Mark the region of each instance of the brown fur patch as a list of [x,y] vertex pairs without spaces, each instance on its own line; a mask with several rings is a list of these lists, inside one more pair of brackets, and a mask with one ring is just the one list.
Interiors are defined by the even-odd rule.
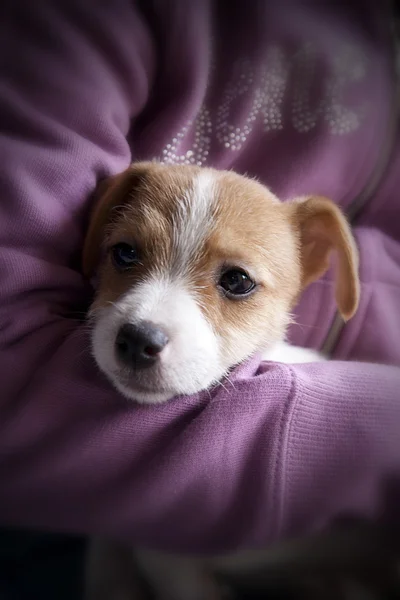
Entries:
[[[217,188],[218,206],[215,228],[205,245],[203,255],[197,266],[203,309],[218,335],[222,338],[228,354],[232,359],[240,352],[240,346],[254,350],[263,347],[267,341],[273,342],[281,338],[287,326],[289,313],[297,297],[300,287],[297,241],[280,203],[262,186],[255,181],[247,180],[232,173],[225,173],[219,177]],[[216,284],[223,267],[239,267],[245,270],[257,284],[255,292],[245,298],[230,299],[222,295]]]

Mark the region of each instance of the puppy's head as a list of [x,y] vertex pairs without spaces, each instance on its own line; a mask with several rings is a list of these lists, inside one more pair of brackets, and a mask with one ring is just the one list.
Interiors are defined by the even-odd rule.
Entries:
[[350,318],[357,308],[358,298],[357,253],[350,230],[340,211],[328,200],[314,197],[282,204],[261,184],[233,173],[186,166],[166,166],[154,163],[137,163],[121,174],[104,182],[99,188],[98,197],[85,244],[83,261],[85,274],[89,277],[97,268],[98,290],[90,314],[93,324],[92,344],[95,358],[100,368],[126,397],[149,403],[161,402],[176,395],[195,393],[218,381],[229,369],[254,353],[282,340],[289,322],[291,310],[303,288],[323,274],[329,266],[329,255],[333,249],[337,255],[337,303],[344,318]]

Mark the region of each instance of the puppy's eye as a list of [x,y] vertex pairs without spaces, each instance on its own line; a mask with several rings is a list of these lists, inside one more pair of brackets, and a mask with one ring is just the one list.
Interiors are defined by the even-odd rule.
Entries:
[[248,294],[253,291],[256,285],[255,283],[243,269],[230,269],[223,273],[219,281],[219,285],[227,297],[239,296],[243,296]]
[[128,269],[134,264],[138,262],[138,255],[136,249],[132,246],[126,243],[118,243],[111,248],[111,253],[114,264],[118,270],[123,270]]

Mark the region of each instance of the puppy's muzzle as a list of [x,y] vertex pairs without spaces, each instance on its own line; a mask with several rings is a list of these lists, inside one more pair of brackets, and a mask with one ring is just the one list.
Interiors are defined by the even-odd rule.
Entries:
[[169,341],[168,337],[164,331],[151,322],[144,321],[136,325],[130,324],[124,324],[118,332],[115,343],[116,355],[118,359],[123,365],[136,369],[141,369],[151,367],[157,363],[163,350],[167,345]]

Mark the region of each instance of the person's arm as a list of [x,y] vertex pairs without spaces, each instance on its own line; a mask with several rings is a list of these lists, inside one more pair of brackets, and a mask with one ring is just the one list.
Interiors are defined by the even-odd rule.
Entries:
[[[389,468],[400,467],[399,371],[388,368],[336,363],[294,368],[252,361],[235,371],[232,388],[218,388],[211,397],[206,393],[150,408],[131,405],[117,395],[96,369],[90,356],[88,327],[75,318],[85,294],[79,255],[84,233],[85,199],[100,176],[123,169],[131,159],[126,140],[129,123],[145,103],[152,56],[146,30],[133,11],[114,11],[115,3],[110,3],[109,14],[86,9],[87,3],[76,2],[79,8],[67,8],[64,15],[41,4],[35,9],[35,21],[21,14],[25,29],[2,22],[1,39],[15,62],[5,69],[0,95],[1,136],[0,141],[0,377],[0,524],[104,534],[172,548],[227,549],[311,529],[346,509],[377,516],[381,479]],[[46,48],[48,38],[55,40],[53,54]],[[364,495],[362,487],[368,483],[375,494]],[[125,69],[127,55],[131,66]]]

